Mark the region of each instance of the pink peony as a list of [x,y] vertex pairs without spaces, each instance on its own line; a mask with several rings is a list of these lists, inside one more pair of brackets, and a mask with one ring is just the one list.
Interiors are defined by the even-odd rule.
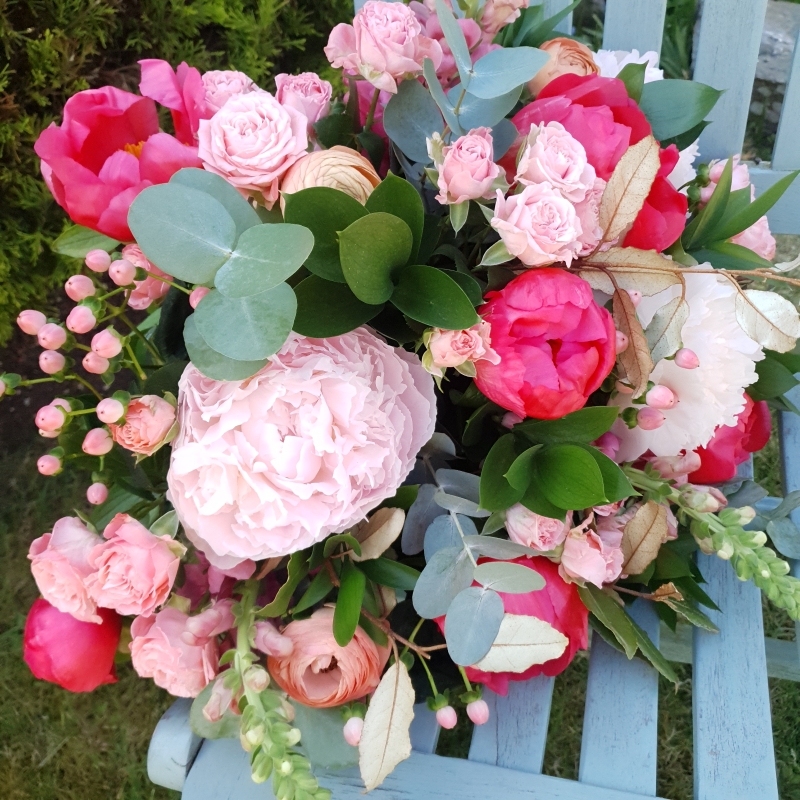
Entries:
[[330,110],[332,91],[332,85],[327,81],[321,79],[316,73],[306,72],[293,77],[283,72],[275,76],[276,88],[275,98],[284,106],[290,106],[301,113],[307,118],[309,127],[328,114]]
[[553,550],[565,540],[570,526],[571,514],[564,521],[542,516],[531,511],[521,504],[516,504],[506,511],[506,527],[510,539],[517,543],[542,552]]
[[180,380],[179,414],[180,430],[175,440],[168,480],[170,496],[189,537],[216,567],[228,568],[247,558],[260,559],[286,555],[353,526],[386,498],[392,496],[413,467],[418,450],[433,434],[435,415],[433,383],[415,355],[390,347],[363,327],[345,335],[317,340],[293,335],[265,368],[245,382],[221,382],[207,378],[190,364]]
[[467,330],[445,330],[433,328],[427,341],[428,353],[423,360],[423,365],[433,374],[442,376],[446,368],[463,366],[467,361],[476,362],[484,359],[493,364],[500,364],[500,358],[491,347],[490,330],[489,324],[483,320]]
[[114,441],[127,450],[143,456],[150,456],[171,439],[175,432],[176,411],[172,405],[162,398],[154,395],[146,395],[130,401],[122,426],[112,423],[108,426]]
[[255,92],[232,97],[211,120],[201,120],[199,131],[199,157],[207,170],[221,176],[244,193],[251,192],[260,195],[270,209],[279,196],[278,186],[279,180],[292,164],[305,154],[308,143],[306,117],[292,107],[284,107],[271,95],[265,92]]
[[146,258],[136,243],[124,247],[122,251],[123,258],[131,263],[136,267],[142,268],[155,277],[148,277],[140,281],[135,281],[135,288],[128,294],[128,305],[135,310],[145,310],[155,301],[166,295],[169,290],[169,284],[157,278],[171,280],[172,276],[165,273]]
[[590,515],[583,523],[570,531],[564,543],[559,572],[565,580],[572,579],[591,583],[599,587],[606,583],[614,582],[620,575],[623,561],[621,546],[623,524],[619,524],[616,517],[603,517],[596,533],[588,527],[594,517]]
[[582,227],[572,203],[566,199],[548,183],[526,186],[522,193],[504,198],[501,191],[497,190],[497,200],[491,225],[500,235],[509,252],[527,266],[544,266],[562,261],[568,268],[581,248],[580,237],[582,233]]
[[166,602],[175,579],[185,547],[168,536],[160,537],[153,534],[138,521],[126,514],[117,514],[106,527],[103,534],[107,541],[97,543],[89,555],[89,562],[94,572],[86,579],[86,587],[91,597],[99,606],[113,609],[122,615],[141,615],[148,616],[154,612],[156,607]]
[[398,81],[422,73],[424,58],[430,58],[437,69],[440,65],[443,57],[442,49],[438,42],[422,34],[422,28],[413,11],[401,3],[369,0],[356,14],[352,25],[341,23],[332,30],[325,53],[334,68],[342,68],[351,73],[360,74],[378,89],[396,93]]
[[94,569],[89,562],[89,555],[93,547],[102,541],[98,535],[89,531],[78,517],[63,517],[54,524],[52,533],[47,533],[31,543],[28,557],[31,561],[31,571],[41,594],[50,604],[62,612],[70,614],[77,619],[86,622],[101,623],[96,604],[87,591],[86,582]]
[[212,70],[202,74],[202,82],[205,94],[205,102],[210,111],[209,117],[221,109],[231,97],[260,91],[259,87],[244,73],[231,70]]
[[478,128],[459,138],[452,144],[444,147],[442,151],[442,161],[435,164],[439,173],[438,182],[439,194],[435,197],[440,204],[457,204],[481,198],[489,199],[493,196],[492,185],[500,173],[500,168],[493,160],[493,142],[490,128]]
[[770,230],[767,216],[762,216],[753,225],[731,238],[732,243],[737,244],[750,250],[768,261],[774,259],[776,251],[776,241]]
[[480,23],[488,40],[492,39],[502,28],[518,19],[522,9],[528,7],[528,0],[487,0],[483,7]]

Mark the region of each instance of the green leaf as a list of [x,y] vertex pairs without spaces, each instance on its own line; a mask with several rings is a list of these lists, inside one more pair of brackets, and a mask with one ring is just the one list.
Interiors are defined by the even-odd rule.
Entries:
[[110,252],[118,246],[120,242],[102,234],[80,225],[73,225],[58,236],[50,245],[50,249],[57,253],[71,257],[83,259],[91,250],[98,249]]
[[531,482],[520,501],[523,506],[537,514],[551,518],[560,520],[564,520],[569,510],[553,503],[547,498],[541,485],[538,480],[538,471],[534,462],[534,471]]
[[317,139],[324,148],[329,149],[335,146],[351,146],[354,139],[355,133],[352,116],[345,114],[330,115],[321,119],[313,126],[317,135]]
[[303,751],[314,768],[338,770],[358,766],[358,749],[347,744],[342,734],[342,718],[340,708],[312,708],[295,701],[290,701],[295,710],[293,725],[301,731]]
[[501,239],[489,247],[484,254],[479,266],[491,267],[514,260],[514,256],[509,252],[504,242]]
[[147,187],[135,198],[128,213],[128,223],[135,238],[146,257],[169,275],[188,282],[204,284],[211,281],[219,268],[227,261],[233,250],[237,236],[236,222],[220,202],[204,192],[176,183],[169,183]]
[[490,511],[502,511],[519,502],[524,492],[512,486],[505,475],[518,456],[515,447],[515,437],[511,434],[505,434],[496,441],[486,457],[481,471],[480,482],[480,507]]
[[671,581],[678,578],[691,576],[691,569],[686,558],[677,552],[666,542],[659,550],[657,557],[653,563],[655,568],[652,577],[653,580],[658,582],[667,581]]
[[362,130],[356,137],[357,141],[366,152],[370,162],[376,171],[380,171],[383,160],[386,146],[383,137],[373,131]]
[[380,313],[370,320],[370,325],[377,331],[386,337],[394,340],[400,345],[414,342],[420,335],[409,326],[406,319],[398,309],[391,305],[386,305]]
[[304,263],[314,247],[313,235],[306,227],[290,224],[281,223],[277,224],[260,224],[250,228],[241,235],[229,260],[220,268],[215,277],[215,287],[228,298],[235,299],[253,296],[274,288],[293,275]]
[[340,261],[338,232],[343,231],[355,221],[367,215],[368,211],[356,200],[343,192],[327,187],[312,187],[293,194],[284,195],[285,204],[284,219],[288,223],[304,226],[311,231],[314,237],[314,247],[305,264],[309,271],[327,280],[345,283]]
[[[467,92],[463,99],[459,108],[459,118],[464,129],[468,130],[479,127],[486,127],[493,128],[503,122],[506,115],[512,111],[520,97],[523,86],[518,86],[506,94],[489,99],[478,98]],[[495,162],[505,154],[504,143],[493,129],[493,153]],[[457,103],[461,95],[461,85],[457,84],[448,91],[448,99],[453,103]],[[518,133],[514,127],[514,136],[511,143],[517,138]],[[509,120],[504,120],[512,125]]]
[[410,318],[428,326],[433,326],[449,330],[456,330],[468,328],[477,323],[479,319],[469,298],[461,287],[445,272],[431,267],[419,265],[412,265],[404,268],[400,273],[399,281],[392,295],[392,303]]
[[652,641],[649,636],[633,619],[629,617],[636,639],[640,653],[644,656],[659,673],[672,682],[676,684],[679,682],[676,674],[671,666],[665,657]]
[[592,456],[600,470],[603,480],[605,497],[608,503],[613,503],[637,494],[622,470],[615,462],[606,456],[596,448],[589,445],[580,444],[582,448]]
[[256,616],[262,618],[270,618],[279,617],[286,613],[293,593],[303,578],[309,573],[309,550],[294,552],[290,557],[287,567],[287,580],[279,589],[274,599],[256,612]]
[[463,227],[466,222],[469,210],[469,200],[456,204],[451,204],[449,207],[449,216],[451,225],[455,233],[458,233]]
[[295,294],[288,284],[282,283],[267,291],[250,297],[234,299],[227,298],[215,289],[205,296],[193,315],[199,333],[210,347],[228,358],[244,361],[254,361],[269,358],[282,347],[291,332],[297,306]]
[[443,34],[452,54],[463,86],[468,89],[471,76],[472,62],[469,48],[463,31],[457,21],[450,6],[443,0],[436,0],[435,4],[437,17],[441,26]]
[[149,530],[153,535],[161,537],[166,536],[173,539],[177,533],[179,525],[179,521],[175,510],[171,510],[157,519],[150,527]]
[[381,311],[384,305],[372,305],[364,303],[357,298],[346,284],[328,281],[312,274],[299,283],[294,289],[298,305],[293,330],[302,335],[314,338],[324,338],[340,335],[351,331],[372,319]]
[[758,377],[758,381],[747,388],[747,392],[753,400],[769,400],[784,394],[799,383],[791,371],[778,360],[772,357],[771,351],[766,351],[764,360],[757,362],[755,366]]
[[619,408],[611,406],[597,406],[580,409],[556,420],[527,420],[514,426],[514,433],[521,433],[533,443],[551,444],[565,442],[579,442],[588,443],[597,439],[610,430],[618,415]]
[[420,575],[418,571],[404,564],[385,558],[379,558],[361,562],[358,567],[374,582],[391,588],[409,591],[413,590]]
[[194,313],[186,319],[184,330],[184,339],[189,356],[193,365],[209,378],[222,381],[240,381],[252,376],[267,364],[268,360],[241,361],[228,358],[209,347],[197,329]]
[[310,608],[327,597],[333,587],[330,575],[327,569],[321,569],[313,579],[306,591],[291,611],[292,615],[296,615]]
[[470,275],[464,272],[460,272],[451,270],[442,270],[463,289],[473,306],[478,306],[483,304],[483,295],[481,285]]
[[773,265],[750,249],[731,242],[713,242],[706,245],[705,249],[692,250],[691,254],[699,263],[710,262],[714,268],[721,269],[743,270],[758,269],[771,269]]
[[666,148],[674,143],[680,152],[687,148],[697,140],[708,125],[711,124],[710,120],[703,120],[691,129],[679,135],[665,139],[660,140],[661,147]]
[[454,112],[454,107],[447,97],[438,79],[434,65],[430,58],[423,59],[423,74],[431,95],[438,106],[447,124],[455,135],[460,137],[464,132],[460,124],[458,116]]
[[108,496],[104,503],[94,508],[90,516],[90,521],[100,531],[119,513],[124,513],[128,511],[141,501],[140,497],[118,484],[113,484],[110,489]]
[[713,240],[712,232],[724,216],[729,198],[732,181],[733,160],[729,158],[709,201],[687,226],[681,238],[685,251],[696,249],[706,242]]
[[677,613],[681,617],[693,625],[708,631],[716,633],[719,632],[718,627],[709,619],[707,615],[691,603],[686,600],[680,600],[668,599],[664,603]]
[[356,630],[361,612],[361,607],[364,596],[366,581],[366,576],[349,559],[345,558],[340,579],[340,586],[335,607],[333,623],[333,634],[338,645],[344,647],[351,641]]
[[561,9],[557,13],[535,25],[523,38],[519,44],[515,42],[514,47],[520,46],[520,44],[537,47],[553,37],[551,37],[557,25],[579,6],[582,0],[576,0]]
[[473,579],[486,588],[502,593],[517,594],[525,594],[542,589],[545,585],[545,581],[539,573],[521,564],[511,563],[502,561],[484,562],[476,567]]
[[612,596],[590,583],[583,587],[578,586],[578,592],[583,603],[600,621],[606,628],[612,632],[629,659],[633,658],[638,648],[638,639],[632,620],[621,605]]
[[534,459],[539,450],[541,450],[542,445],[534,445],[526,450],[517,457],[504,476],[511,486],[524,494],[531,482],[535,469],[533,465]]
[[361,554],[361,546],[357,539],[350,534],[346,533],[341,533],[329,537],[324,541],[323,556],[326,559],[332,555],[340,544],[344,544],[346,547],[352,549],[359,557]]
[[416,500],[419,490],[419,485],[405,485],[398,488],[397,492],[391,497],[383,501],[378,508],[388,507],[389,508],[400,508],[407,512]]
[[145,382],[143,388],[143,394],[163,396],[164,392],[169,392],[175,396],[178,396],[178,382],[187,365],[186,361],[175,361],[169,363],[152,373]]
[[652,126],[654,136],[657,140],[668,139],[679,135],[697,126],[714,107],[722,92],[704,84],[695,81],[667,79],[648,83],[644,85],[639,103],[640,108]]
[[631,99],[638,103],[640,100],[645,82],[645,74],[647,67],[647,63],[629,63],[615,76],[625,84],[626,91]]
[[390,298],[394,289],[392,278],[395,272],[408,261],[413,245],[413,237],[409,226],[399,217],[383,212],[375,212],[357,220],[340,233],[340,254],[342,270],[348,285],[359,300],[371,304],[382,304]]
[[385,107],[382,122],[387,135],[396,146],[412,161],[426,164],[431,161],[427,149],[427,140],[435,132],[440,132],[444,126],[442,115],[430,92],[419,81],[408,81],[400,82],[397,93],[392,96]]
[[[366,208],[370,213],[385,212],[400,218],[406,223],[411,231],[413,242],[409,262],[416,260],[421,244],[424,226],[424,208],[420,196],[414,187],[407,181],[389,172],[386,177],[375,189],[367,200]],[[420,87],[420,83],[411,82]]]
[[690,598],[696,602],[714,610],[720,611],[721,610],[708,595],[698,584],[693,577],[688,576],[673,580],[673,583],[684,596]]
[[547,445],[535,457],[536,471],[535,479],[544,495],[552,504],[561,508],[576,510],[606,503],[605,489],[601,471],[592,455],[579,446],[568,444]]
[[507,94],[519,86],[528,82],[548,63],[549,55],[543,51],[530,47],[518,47],[492,50],[477,61],[472,68],[473,76],[468,87],[471,94],[479,98],[490,99]]

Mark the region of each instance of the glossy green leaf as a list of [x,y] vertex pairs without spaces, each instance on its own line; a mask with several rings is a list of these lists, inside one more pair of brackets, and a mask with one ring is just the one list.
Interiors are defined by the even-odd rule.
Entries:
[[565,442],[580,442],[587,443],[595,440],[610,430],[618,415],[619,409],[613,406],[595,406],[581,409],[556,420],[527,420],[514,426],[514,432],[524,434],[526,438],[535,443],[549,444]]
[[758,382],[748,387],[747,392],[753,400],[769,400],[784,394],[798,384],[798,381],[790,370],[774,357],[770,351],[766,351],[764,359],[754,364],[758,375]]
[[460,286],[468,297],[473,306],[478,306],[483,304],[483,295],[481,285],[470,275],[464,272],[460,272],[451,270],[445,270],[443,271]]
[[588,445],[580,445],[595,461],[602,475],[605,496],[608,503],[616,502],[637,494],[622,470],[615,462],[606,456],[595,447]]
[[298,305],[293,330],[302,335],[314,338],[323,338],[340,335],[353,330],[374,318],[382,309],[384,305],[369,305],[358,300],[346,284],[327,281],[315,275],[311,275],[299,283],[294,289]]
[[339,545],[344,544],[346,548],[351,549],[359,556],[361,555],[361,546],[357,539],[350,534],[346,533],[341,533],[329,537],[324,541],[323,552],[323,557],[327,559],[334,553]]
[[443,131],[444,121],[435,101],[428,90],[417,81],[403,81],[398,88],[398,92],[391,97],[385,108],[382,122],[387,135],[396,146],[412,161],[426,164],[431,162],[427,148],[427,140],[433,133]]
[[186,319],[184,330],[184,338],[187,351],[193,365],[209,378],[222,381],[240,381],[252,376],[268,364],[267,360],[241,361],[229,358],[212,349],[205,341],[197,328],[194,314]]
[[646,631],[639,626],[632,618],[629,619],[635,635],[639,651],[644,657],[659,673],[672,682],[677,685],[679,681],[675,671],[665,657],[652,641]]
[[330,575],[327,569],[321,569],[313,579],[305,592],[292,610],[293,615],[298,614],[310,608],[325,599],[332,590],[333,586]]
[[335,607],[333,623],[333,634],[338,645],[344,647],[351,641],[358,625],[366,584],[366,576],[349,559],[345,558],[340,579],[340,586]]
[[524,594],[542,589],[545,585],[545,580],[538,572],[523,565],[504,561],[492,561],[479,564],[475,571],[474,580],[486,588],[502,593],[517,594]]
[[704,84],[695,81],[667,79],[648,83],[644,85],[639,103],[640,108],[652,126],[654,137],[658,140],[669,139],[695,127],[703,120],[715,105],[722,92]]
[[359,563],[359,568],[366,574],[368,578],[376,583],[392,588],[409,591],[415,588],[420,573],[411,567],[386,558],[378,558]]
[[691,254],[699,263],[710,262],[714,268],[734,270],[771,269],[773,264],[750,249],[732,242],[710,242],[704,248],[692,250]]
[[612,596],[601,589],[591,584],[587,584],[583,587],[578,586],[578,592],[583,603],[614,635],[629,659],[633,658],[638,648],[638,638],[631,619],[624,609]]
[[268,604],[257,611],[255,616],[263,618],[270,618],[279,617],[286,613],[292,596],[299,583],[309,572],[309,551],[296,551],[290,556],[287,568],[287,580],[279,589],[274,599]]
[[511,486],[522,493],[526,491],[533,477],[534,471],[533,463],[537,453],[541,449],[542,445],[530,447],[519,455],[508,469],[504,476]]
[[75,258],[83,258],[92,250],[98,249],[109,252],[115,249],[120,243],[119,241],[80,225],[73,225],[60,234],[56,240],[50,245],[51,250],[60,254]]
[[527,508],[537,514],[555,519],[561,520],[565,518],[569,510],[571,510],[555,504],[546,496],[543,486],[537,479],[538,471],[533,474],[531,482],[519,502]]
[[352,116],[346,114],[332,114],[319,120],[314,125],[318,141],[327,149],[337,146],[350,146],[354,139],[355,133]]
[[[419,194],[409,182],[389,172],[383,180],[375,189],[367,200],[366,208],[370,213],[383,212],[391,214],[403,220],[408,226],[412,234],[412,249],[408,260],[413,262],[419,253],[424,227],[424,208]],[[409,82],[419,86],[417,82]]]
[[493,590],[480,587],[469,587],[460,592],[453,600],[447,612],[445,620],[444,633],[450,657],[458,666],[469,666],[476,663],[488,653],[499,631],[504,614],[503,599]]
[[607,502],[602,474],[594,458],[580,446],[569,444],[554,444],[543,448],[536,456],[536,481],[545,497],[556,506],[566,509],[581,509],[603,504]]
[[708,241],[713,241],[713,231],[724,216],[731,191],[733,163],[729,158],[709,201],[691,221],[680,238],[686,252],[698,248]]
[[480,504],[482,508],[492,511],[502,511],[513,505],[521,499],[524,490],[518,489],[511,485],[505,475],[517,457],[515,445],[515,437],[511,434],[505,434],[496,441],[486,457],[481,471],[480,484]]
[[376,171],[380,170],[384,159],[386,144],[383,137],[373,131],[362,130],[356,137],[357,142],[365,152],[370,162]]
[[175,361],[170,363],[150,374],[143,387],[143,394],[163,396],[164,392],[169,392],[175,396],[178,396],[178,382],[187,365],[186,361]]
[[425,325],[451,330],[468,328],[477,323],[479,319],[470,300],[462,288],[445,272],[431,267],[420,265],[411,265],[403,269],[399,275],[399,280],[391,299],[393,304],[409,317]]
[[641,97],[645,82],[645,74],[647,67],[647,63],[629,63],[620,71],[616,77],[624,83],[628,94],[631,99],[638,103]]
[[505,95],[532,79],[547,63],[550,57],[543,50],[525,46],[514,48],[503,48],[490,51],[476,62],[473,67],[473,75],[468,88],[470,93],[478,98],[489,99]]

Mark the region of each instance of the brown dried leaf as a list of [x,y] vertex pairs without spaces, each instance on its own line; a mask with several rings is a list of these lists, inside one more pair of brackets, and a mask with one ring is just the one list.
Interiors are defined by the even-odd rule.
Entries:
[[590,266],[602,269],[579,269],[579,274],[595,289],[610,295],[614,292],[614,285],[609,274],[613,276],[619,288],[640,291],[643,295],[651,296],[681,282],[679,265],[654,251],[645,251],[634,248],[612,248],[604,252],[598,252],[581,261],[581,267]]
[[660,586],[650,595],[650,599],[657,602],[665,602],[669,600],[683,600],[684,598],[682,594],[671,581]]
[[361,555],[352,554],[353,561],[364,561],[378,558],[391,546],[401,533],[405,519],[405,512],[398,508],[383,508],[377,510],[368,520],[360,525],[354,533],[355,538],[361,543]]
[[637,510],[636,514],[627,524],[624,529],[621,547],[623,552],[624,559],[622,571],[629,575],[640,575],[656,557],[661,545],[668,537],[667,514],[667,508],[651,499]]
[[624,370],[628,381],[634,390],[632,397],[637,398],[643,394],[647,387],[649,377],[654,367],[646,337],[636,314],[635,306],[626,290],[616,290],[613,295],[613,318],[617,329],[628,337],[629,345],[623,352],[618,355],[618,359]]

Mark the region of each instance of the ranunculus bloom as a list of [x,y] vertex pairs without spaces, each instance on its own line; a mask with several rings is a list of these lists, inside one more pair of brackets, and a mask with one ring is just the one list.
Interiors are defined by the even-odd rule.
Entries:
[[37,599],[30,610],[25,625],[23,643],[23,659],[36,678],[54,683],[71,692],[89,692],[101,685],[117,682],[114,660],[121,632],[121,618],[114,612],[107,609],[99,609],[100,624],[78,620],[70,614],[62,612],[43,599]]
[[211,70],[202,74],[202,82],[205,93],[205,101],[207,106],[211,111],[210,117],[222,108],[231,97],[260,91],[259,87],[244,73],[232,70]]
[[388,650],[381,651],[359,626],[351,640],[345,647],[338,646],[333,635],[333,609],[324,608],[317,611],[308,619],[292,621],[283,631],[283,636],[293,641],[293,648],[287,656],[268,656],[267,663],[270,674],[283,691],[302,704],[314,708],[328,708],[342,706],[375,691],[379,683],[382,670],[388,656]]
[[541,516],[518,503],[509,508],[506,514],[506,527],[510,539],[517,543],[543,552],[553,550],[564,541],[569,530],[569,518],[563,521]]
[[491,324],[493,349],[500,355],[501,364],[494,365],[486,361],[477,362],[476,385],[489,399],[524,418],[557,419],[584,406],[589,395],[598,389],[613,367],[615,360],[615,328],[610,314],[595,303],[590,286],[579,277],[561,269],[546,268],[526,271],[498,292],[490,292],[480,314]]
[[209,120],[201,120],[199,130],[199,156],[207,170],[219,175],[243,192],[260,194],[269,209],[278,198],[278,181],[305,152],[308,144],[306,116],[291,107],[283,107],[271,94],[264,92],[254,92],[233,97]]
[[106,527],[103,534],[107,541],[97,543],[89,555],[89,563],[93,570],[86,580],[87,590],[92,598],[99,606],[113,609],[123,615],[151,615],[156,607],[166,602],[175,579],[185,547],[168,536],[160,537],[153,534],[138,521],[126,514],[117,514]]
[[155,395],[147,395],[130,400],[123,425],[108,424],[113,440],[127,450],[145,456],[150,456],[170,440],[176,420],[176,412],[174,407],[164,399]]
[[363,204],[382,180],[370,162],[363,156],[354,150],[344,146],[337,145],[329,149],[316,151],[305,155],[290,168],[284,177],[281,186],[281,194],[292,194],[307,188],[318,187],[326,187],[336,189],[349,195]]
[[705,447],[700,447],[696,452],[700,459],[700,467],[689,475],[690,482],[699,484],[717,483],[732,479],[736,474],[736,467],[748,459],[751,453],[761,450],[767,443],[771,433],[771,418],[769,408],[765,401],[755,402],[745,393],[745,408],[739,415],[734,426],[720,426]]
[[73,221],[119,240],[130,242],[133,238],[127,223],[128,208],[139,192],[150,185],[164,183],[182,167],[201,167],[196,148],[185,145],[168,134],[159,132],[158,117],[154,101],[109,86],[99,89],[81,91],[71,97],[64,106],[62,125],[52,124],[40,134],[34,149],[42,161],[42,174],[51,192]]
[[570,531],[565,540],[559,570],[560,575],[566,579],[574,579],[591,583],[599,587],[606,583],[614,582],[620,575],[624,557],[620,546],[622,537],[623,525],[616,523],[614,517],[603,517],[596,532],[588,528],[588,523],[592,521],[591,515],[585,522]]
[[442,49],[439,43],[422,34],[422,28],[413,11],[401,3],[385,2],[381,0],[368,0],[356,14],[352,25],[340,23],[331,32],[325,53],[334,68],[342,68],[353,74],[360,74],[378,89],[397,93],[397,81],[422,73],[424,58],[430,58],[436,69],[440,66],[443,56]]
[[171,499],[189,537],[214,565],[227,569],[246,558],[259,559],[286,555],[349,528],[397,490],[414,465],[417,452],[433,433],[436,407],[432,378],[425,372],[417,356],[389,346],[365,328],[327,339],[310,339],[293,334],[265,368],[244,382],[222,382],[206,378],[191,364],[180,379],[180,431],[174,443],[168,479]]
[[155,301],[166,295],[170,287],[168,283],[157,278],[171,280],[172,276],[165,273],[145,257],[138,245],[132,244],[124,247],[122,251],[123,258],[140,268],[157,277],[148,277],[143,280],[134,282],[135,288],[128,294],[128,305],[135,310],[145,310]]
[[557,37],[542,44],[538,47],[549,55],[549,61],[528,84],[528,89],[535,98],[542,89],[555,79],[563,75],[568,74],[583,76],[598,74],[600,70],[595,62],[592,51],[584,44],[576,40],[563,37]]
[[276,88],[276,98],[283,106],[290,106],[301,113],[307,118],[309,127],[328,114],[330,110],[332,91],[332,86],[328,81],[321,79],[315,72],[305,72],[293,77],[283,72],[275,76]]
[[493,142],[490,128],[477,128],[460,137],[452,144],[444,147],[442,151],[443,160],[434,164],[439,171],[438,182],[439,194],[435,197],[440,204],[457,204],[481,198],[491,198],[493,194],[492,185],[500,173],[500,168],[493,160]]
[[458,367],[469,361],[474,362],[486,360],[494,364],[500,364],[500,358],[491,347],[491,333],[489,324],[482,320],[469,329],[456,331],[433,328],[427,343],[429,357],[423,359],[423,365],[433,373],[443,376],[445,368]]
[[487,40],[491,40],[502,28],[518,19],[522,8],[527,8],[529,0],[487,0],[483,7],[480,23]]
[[63,517],[54,524],[52,533],[47,533],[32,542],[28,556],[31,561],[31,571],[41,594],[50,604],[62,612],[67,613],[84,622],[99,623],[103,620],[98,615],[96,604],[87,591],[86,580],[93,571],[88,559],[92,548],[103,540],[88,529],[78,517]]

